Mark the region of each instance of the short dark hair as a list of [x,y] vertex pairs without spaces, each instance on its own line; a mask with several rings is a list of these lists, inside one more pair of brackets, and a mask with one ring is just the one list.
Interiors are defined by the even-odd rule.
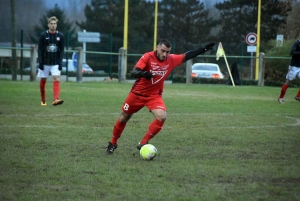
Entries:
[[171,44],[167,39],[164,39],[160,40],[160,41],[158,45],[161,45],[159,46],[164,45],[168,48],[172,47],[171,46]]

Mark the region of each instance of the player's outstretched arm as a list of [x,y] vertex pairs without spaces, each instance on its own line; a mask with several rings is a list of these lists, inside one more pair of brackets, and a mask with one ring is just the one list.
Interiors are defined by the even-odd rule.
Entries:
[[131,72],[131,77],[135,78],[139,78],[144,77],[148,80],[150,80],[153,76],[153,74],[152,73],[148,71],[144,71],[139,68],[134,68]]
[[192,50],[185,53],[185,57],[184,62],[197,56],[200,54],[201,54],[207,51],[212,49],[215,44],[214,42],[210,42],[212,43],[208,43],[205,47],[201,47],[195,50]]

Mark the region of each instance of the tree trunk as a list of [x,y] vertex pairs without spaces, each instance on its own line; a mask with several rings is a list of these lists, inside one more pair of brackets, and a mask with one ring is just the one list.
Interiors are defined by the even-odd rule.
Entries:
[[[15,0],[10,0],[11,4],[11,25],[12,43],[12,47],[15,48],[16,46],[16,30],[15,23],[16,25],[15,8]],[[17,58],[16,49],[12,49],[12,80],[17,80]]]

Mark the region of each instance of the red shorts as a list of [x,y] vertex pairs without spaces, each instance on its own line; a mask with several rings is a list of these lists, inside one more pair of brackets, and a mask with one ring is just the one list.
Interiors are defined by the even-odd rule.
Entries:
[[136,113],[137,112],[145,106],[151,111],[152,110],[157,109],[161,109],[165,111],[166,111],[166,108],[163,100],[161,96],[158,95],[154,96],[147,97],[134,94],[131,92],[130,92],[127,97],[122,107],[122,109],[125,113],[130,114]]

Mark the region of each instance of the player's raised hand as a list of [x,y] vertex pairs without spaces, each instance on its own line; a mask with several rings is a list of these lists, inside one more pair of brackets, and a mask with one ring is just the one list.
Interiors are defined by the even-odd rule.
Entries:
[[214,46],[215,44],[215,42],[211,42],[205,45],[205,51],[211,50]]

